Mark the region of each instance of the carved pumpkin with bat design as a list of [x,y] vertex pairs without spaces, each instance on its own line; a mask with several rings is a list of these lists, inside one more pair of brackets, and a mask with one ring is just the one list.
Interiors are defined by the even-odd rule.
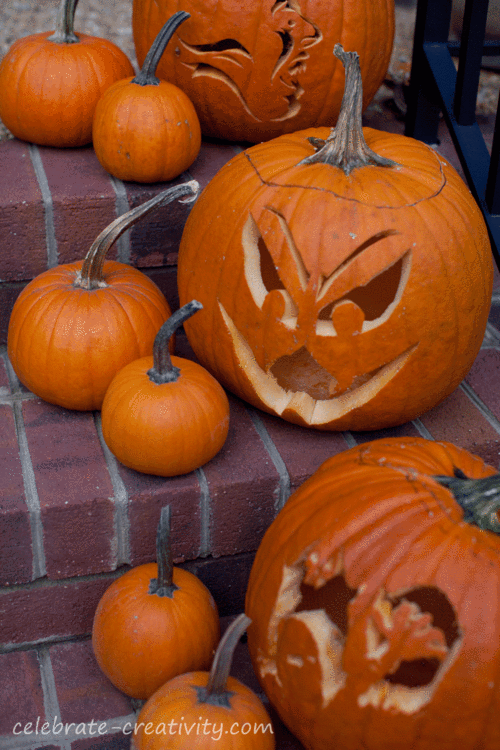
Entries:
[[258,407],[296,423],[323,429],[374,429],[404,423],[431,408],[454,390],[470,368],[481,345],[489,310],[493,265],[487,231],[479,210],[464,182],[445,159],[425,144],[403,136],[361,128],[360,80],[353,67],[347,69],[358,90],[354,97],[349,80],[345,89],[357,103],[332,132],[325,128],[297,132],[247,149],[227,163],[206,187],[186,223],[179,254],[178,279],[181,304],[194,297],[201,301],[205,310],[185,325],[189,339],[200,361],[230,390]]

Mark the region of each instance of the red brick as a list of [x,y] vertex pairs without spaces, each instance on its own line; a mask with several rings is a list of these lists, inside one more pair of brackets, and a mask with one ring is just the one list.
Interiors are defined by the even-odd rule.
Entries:
[[355,441],[359,444],[371,441],[377,439],[384,439],[390,437],[412,437],[421,436],[418,430],[412,422],[409,422],[399,426],[366,432],[360,432],[352,431],[351,434]]
[[31,534],[28,512],[25,501],[22,471],[15,428],[14,415],[10,406],[0,404],[0,586],[30,581],[32,577],[32,557]]
[[341,434],[333,432],[328,433],[291,424],[281,419],[260,411],[256,413],[264,425],[285,464],[290,480],[290,490],[293,491],[318,469],[323,462],[332,456],[346,449],[348,445]]
[[[109,176],[100,165],[91,146],[75,149],[59,149],[39,146],[40,155],[51,193],[54,207],[54,227],[57,244],[58,260],[60,264],[82,259],[99,233],[116,218],[116,196]],[[116,258],[116,247],[112,247],[108,254],[109,259]]]
[[[22,290],[28,282],[21,282],[13,283],[8,282],[4,283],[0,283],[0,345],[7,345],[8,326],[13,306],[17,298]],[[1,245],[0,247],[0,255],[1,253]]]
[[57,578],[112,570],[115,566],[114,516],[113,489],[91,413],[69,411],[37,399],[23,402],[23,413],[41,509],[44,532],[44,545],[48,577]]
[[235,146],[228,143],[216,141],[203,140],[200,151],[197,158],[188,171],[192,179],[196,179],[199,183],[202,190],[218,171],[223,166],[241,150]]
[[15,139],[3,142],[0,146],[0,226],[0,281],[18,281],[32,278],[47,268],[47,254],[45,232],[45,220],[41,192],[33,168],[27,144]]
[[435,439],[451,442],[479,456],[486,462],[498,468],[500,451],[500,436],[469,399],[461,388],[458,388],[443,402],[421,417],[421,421]]
[[279,494],[279,475],[242,402],[229,395],[231,412],[229,433],[226,443],[219,453],[202,468],[208,482],[211,504],[210,549],[212,556],[229,555],[256,549],[264,533],[276,514],[276,504]]
[[[191,205],[176,201],[155,210],[132,227],[130,231],[130,262],[140,268],[171,266],[177,264],[177,253],[184,226],[190,210]],[[189,176],[183,173],[177,180],[147,185],[131,182],[124,183],[126,190],[130,207],[135,207],[152,198],[162,191],[172,186],[186,182]]]
[[114,687],[108,679],[101,671],[95,659],[90,640],[55,645],[50,650],[50,654],[62,723],[73,722],[77,723],[94,721],[99,722],[118,716],[125,716],[132,713],[131,700]]
[[175,266],[171,266],[164,268],[145,268],[141,269],[161,290],[168,302],[172,311],[178,309],[179,305],[179,301],[177,285],[177,275]]
[[0,356],[0,396],[9,395],[11,391],[9,381],[7,374],[6,365],[6,359],[2,356]]
[[240,554],[216,558],[208,558],[195,561],[184,566],[198,577],[210,591],[217,605],[220,616],[228,616],[237,614],[244,610],[245,598],[248,581],[255,554],[254,551]]
[[123,573],[125,569],[121,569],[117,572],[82,580],[75,579],[54,582],[43,579],[12,590],[8,588],[0,589],[0,643],[5,644],[21,644],[54,637],[80,636],[91,633],[94,613],[100,599],[113,580]]
[[120,465],[119,471],[129,496],[130,544],[131,564],[137,565],[156,560],[156,531],[162,507],[170,504],[171,512],[172,552],[176,562],[195,558],[199,556],[201,539],[200,488],[195,472],[179,477],[165,478],[142,474]]
[[[29,732],[36,724],[36,720],[40,716],[40,724],[46,717],[43,696],[39,663],[35,651],[21,651],[0,655],[0,704],[3,708],[0,712],[0,735],[8,735],[12,741],[14,727],[17,734],[25,729]],[[26,726],[29,721],[35,725],[31,728]]]
[[466,381],[498,420],[500,418],[500,389],[497,387],[500,382],[500,351],[493,349],[483,349],[479,353],[471,369],[466,377]]

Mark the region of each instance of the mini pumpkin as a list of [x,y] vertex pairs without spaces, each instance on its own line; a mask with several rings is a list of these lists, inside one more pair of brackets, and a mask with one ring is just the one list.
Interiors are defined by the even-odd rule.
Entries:
[[167,50],[158,67],[159,76],[179,86],[195,104],[205,135],[226,139],[257,142],[308,127],[334,124],[339,114],[343,88],[343,68],[329,53],[338,41],[346,48],[358,50],[361,57],[364,88],[363,105],[367,105],[384,79],[391,55],[394,32],[394,0],[327,0],[209,0],[202,2],[193,0],[134,0],[132,22],[137,58],[141,64],[153,39],[167,18],[181,7],[192,16],[177,34],[174,43]]
[[258,696],[243,683],[229,675],[235,647],[251,620],[242,613],[229,625],[217,649],[210,672],[197,671],[180,675],[164,684],[144,705],[137,719],[132,746],[134,750],[199,750],[216,745],[224,750],[274,750],[275,743],[272,725],[265,708]]
[[142,272],[124,263],[105,260],[106,253],[120,235],[152,210],[184,196],[191,200],[198,194],[199,185],[195,180],[166,189],[148,201],[119,217],[96,238],[84,260],[57,266],[42,273],[25,287],[15,302],[9,322],[7,349],[12,366],[19,380],[36,395],[47,401],[69,409],[84,410],[100,409],[106,390],[115,374],[128,363],[151,352],[157,331],[170,314],[168,303],[159,288]]
[[133,74],[132,64],[122,50],[107,39],[73,32],[74,14],[78,0],[60,0],[55,30],[19,38],[10,48],[0,63],[0,117],[4,124],[17,138],[44,146],[63,147],[77,147],[92,142],[92,122],[97,102],[107,88],[117,80]]
[[163,684],[175,676],[190,670],[208,668],[220,637],[220,624],[216,605],[206,586],[192,573],[173,565],[170,538],[170,506],[162,508],[157,534],[157,563],[148,563],[133,568],[114,581],[101,598],[95,613],[92,631],[92,644],[95,657],[102,671],[118,689],[130,696],[139,699],[147,699]]
[[326,430],[369,430],[401,424],[422,414],[450,394],[469,370],[482,343],[490,304],[493,264],[487,230],[480,211],[465,183],[447,161],[431,147],[408,137],[362,127],[360,79],[357,53],[345,53],[339,45],[335,52],[346,65],[346,94],[337,126],[333,129],[309,129],[257,145],[237,155],[215,175],[190,213],[181,241],[178,264],[178,285],[181,304],[194,297],[204,305],[200,315],[186,323],[187,336],[199,360],[227,388],[254,405],[291,422]]
[[155,72],[159,62],[172,35],[179,25],[189,18],[189,14],[179,10],[166,22],[155,39],[137,76],[117,81],[108,89],[97,104],[93,125],[93,143],[96,154],[102,166],[115,177],[125,180],[149,183],[174,179],[190,166],[198,154],[201,144],[200,124],[193,104],[182,90],[171,83],[156,77]]
[[265,692],[287,726],[309,750],[399,750],[403,747],[413,750],[497,750],[499,741],[500,679],[500,474],[477,457],[454,445],[417,438],[391,438],[364,443],[329,459],[295,492],[266,532],[255,558],[247,590],[246,611],[253,620],[247,634],[252,661]]
[[197,363],[181,357],[170,357],[168,343],[178,327],[201,308],[200,302],[193,300],[174,313],[162,326],[154,341],[153,355],[135,360],[118,372],[109,385],[102,407],[102,428],[105,441],[112,452],[124,465],[141,472],[164,476],[173,476],[187,473],[205,464],[221,449],[227,437],[229,426],[229,404],[225,392],[213,376]]

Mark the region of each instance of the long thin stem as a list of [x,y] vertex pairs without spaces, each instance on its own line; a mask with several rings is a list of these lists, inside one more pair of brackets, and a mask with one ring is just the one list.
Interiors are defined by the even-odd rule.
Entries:
[[158,332],[155,338],[153,352],[153,367],[146,372],[151,381],[157,384],[162,384],[174,382],[178,379],[181,373],[180,369],[174,366],[171,359],[168,346],[169,341],[171,337],[184,321],[190,318],[193,314],[204,307],[198,300],[193,300],[179,309],[167,319]]
[[78,0],[60,0],[56,16],[55,31],[47,40],[61,44],[70,44],[79,42],[79,39],[74,32],[74,16]]
[[157,85],[161,82],[155,75],[157,66],[166,47],[178,26],[190,17],[190,14],[184,11],[178,11],[167,21],[158,34],[147,54],[142,67],[138,75],[133,78],[132,82],[143,86],[148,85]]
[[157,529],[156,550],[158,571],[157,578],[151,579],[149,587],[149,593],[172,598],[174,591],[179,588],[173,583],[173,562],[170,535],[170,521],[171,515],[170,506],[168,505],[161,509],[160,520]]
[[435,476],[434,479],[450,490],[456,501],[464,511],[464,520],[485,530],[500,534],[500,474],[495,474],[491,476],[478,479],[470,479],[460,469],[455,469],[455,477]]
[[213,660],[206,687],[196,687],[198,702],[221,706],[230,707],[230,698],[232,694],[227,688],[227,683],[233,659],[235,649],[241,637],[251,622],[251,619],[242,613],[229,626],[220,641]]
[[302,160],[300,164],[322,163],[341,168],[347,176],[353,169],[370,165],[377,166],[392,167],[397,166],[396,162],[378,155],[369,148],[364,138],[362,122],[362,81],[358,54],[354,52],[345,52],[340,44],[336,44],[334,48],[334,54],[343,64],[345,68],[345,88],[339,116],[336,127],[332,131],[326,141],[316,138],[309,139],[313,146],[317,149],[316,153]]
[[190,196],[189,200],[183,200],[184,204],[194,201],[199,193],[199,184],[195,179],[167,189],[148,201],[138,206],[114,220],[107,228],[102,231],[93,243],[85,258],[81,269],[74,282],[74,286],[90,290],[106,286],[103,274],[103,267],[107,252],[113,244],[123,233],[144,216],[153,210],[184,196]]

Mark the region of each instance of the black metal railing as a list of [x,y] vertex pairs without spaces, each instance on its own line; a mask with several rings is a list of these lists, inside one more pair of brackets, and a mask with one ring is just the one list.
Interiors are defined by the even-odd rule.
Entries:
[[[495,261],[500,269],[500,107],[497,111],[491,154],[489,152],[476,118],[476,103],[483,55],[500,55],[500,41],[484,41],[489,0],[466,0],[460,42],[448,41],[453,0],[418,0],[405,134],[431,144],[437,143],[439,118],[442,112],[470,188],[483,213],[489,231]],[[458,72],[452,60],[458,55]]]

